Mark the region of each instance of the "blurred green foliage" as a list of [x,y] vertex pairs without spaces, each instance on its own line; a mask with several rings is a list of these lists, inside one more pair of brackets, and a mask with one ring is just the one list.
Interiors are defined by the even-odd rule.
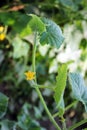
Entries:
[[[44,16],[54,21],[62,28],[65,38],[64,43],[60,49],[58,50],[48,45],[41,46],[38,42],[38,50],[36,53],[36,64],[37,78],[39,83],[42,83],[47,85],[50,86],[54,85],[55,81],[56,73],[57,73],[58,65],[64,62],[66,62],[70,60],[74,60],[74,63],[70,64],[69,68],[71,72],[72,71],[78,71],[82,73],[82,74],[85,78],[86,83],[87,85],[87,4],[86,0],[43,0],[40,1],[36,0],[30,1],[26,0],[26,1],[23,0],[13,1],[8,0],[4,2],[1,2],[0,13],[0,26],[4,26],[5,30],[4,31],[6,34],[6,38],[2,41],[0,41],[0,91],[4,93],[10,98],[7,117],[11,119],[13,119],[14,114],[15,115],[14,120],[17,120],[17,117],[22,105],[23,105],[25,101],[32,105],[34,110],[36,110],[38,105],[39,111],[40,112],[42,116],[44,112],[43,108],[38,100],[37,101],[38,97],[35,91],[31,89],[31,85],[30,87],[29,84],[25,79],[24,72],[28,70],[31,70],[32,52],[33,36],[31,35],[32,31],[29,25],[29,22],[32,18],[25,14],[35,14],[39,16],[44,17]],[[47,90],[43,90],[42,93],[46,96],[47,100],[48,107],[55,112],[56,109],[53,109],[55,105],[53,99],[51,100],[50,98],[52,94],[51,92]],[[28,120],[30,126],[27,126],[33,130],[34,127],[29,127],[31,126],[35,126],[38,130],[42,130],[36,121],[31,119],[34,118],[37,120],[37,115],[35,118],[35,114],[34,112],[34,117],[30,117]],[[66,91],[65,98],[66,105],[70,103],[72,99],[70,99],[71,93],[69,92],[71,92],[70,88],[66,87]],[[19,128],[24,130],[22,126],[22,121],[25,125],[26,128],[27,122],[23,122],[26,117],[26,113],[25,115],[20,114],[22,115],[18,117],[18,119],[21,118],[21,122],[18,123],[21,127]],[[1,125],[1,130],[3,130],[5,125],[9,125],[9,121],[3,121]],[[43,45],[43,39],[47,39],[46,40],[45,42],[51,42],[52,40],[50,41],[46,38],[47,34],[43,33],[43,38],[42,37],[41,41]],[[39,31],[41,32],[46,30],[42,24]],[[52,29],[52,24],[51,27],[47,28],[48,30],[49,37],[56,32],[51,32],[53,33],[49,34],[49,29]],[[38,28],[39,24],[35,24],[34,28],[31,23],[31,27],[35,29],[36,28]],[[81,109],[76,113],[82,113],[83,111],[83,106],[81,106]],[[22,120],[22,116],[24,116],[24,119]],[[74,117],[73,122],[76,120]],[[68,82],[66,86],[69,86]],[[77,120],[79,120],[78,116],[77,118],[76,116]],[[14,122],[12,122],[12,125],[14,125]],[[51,104],[50,106],[50,102],[52,102]],[[38,19],[37,16],[36,19]],[[83,118],[82,115],[81,118]],[[34,18],[33,21],[34,23]],[[56,29],[56,24],[55,27]]]

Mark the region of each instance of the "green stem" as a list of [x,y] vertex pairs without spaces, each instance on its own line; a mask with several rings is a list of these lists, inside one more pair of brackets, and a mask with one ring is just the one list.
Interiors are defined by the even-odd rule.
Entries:
[[[65,112],[66,111],[71,108],[71,107],[77,103],[77,101],[75,101],[69,105],[65,108]],[[63,130],[67,130],[65,121],[61,123],[63,124]],[[59,115],[59,112],[58,112],[54,114],[53,117],[55,117]]]
[[[61,130],[61,129],[56,122],[50,112],[49,109],[48,109],[46,104],[40,91],[37,85],[36,86],[35,88],[42,103],[46,112],[48,115],[51,121],[54,125],[57,130]],[[32,64],[32,68],[34,72],[36,72],[35,67],[35,58],[36,48],[37,36],[37,32],[35,32],[35,35],[33,49],[33,53]],[[35,78],[35,82],[36,84],[36,80]]]
[[[78,101],[75,101],[69,105],[65,108],[65,112],[66,111],[76,104]],[[59,114],[59,112],[58,112],[54,114],[53,117],[57,117]]]
[[68,129],[69,130],[73,130],[78,127],[87,122],[87,119],[85,119],[75,124]]
[[54,91],[54,88],[50,86],[38,85],[37,83],[36,87],[37,85],[39,89],[45,89],[46,88]]
[[46,104],[39,89],[37,86],[36,88],[35,88],[37,92],[42,103],[46,112],[49,117],[50,120],[54,125],[57,130],[61,130],[61,129],[56,122],[48,109]]
[[75,101],[69,105],[65,108],[65,112],[66,111],[76,104],[78,101]]
[[54,114],[53,115],[54,118],[58,116],[59,114],[59,112],[58,112]]
[[63,130],[67,130],[65,120],[63,123]]
[[[36,73],[35,64],[35,60],[36,48],[37,36],[37,32],[35,32],[34,42],[33,46],[33,50],[32,63],[32,71]],[[35,76],[35,80],[36,82],[36,78]]]

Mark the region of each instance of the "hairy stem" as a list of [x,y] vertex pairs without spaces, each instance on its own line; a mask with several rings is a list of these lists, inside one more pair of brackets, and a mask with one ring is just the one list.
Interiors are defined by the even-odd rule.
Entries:
[[[65,112],[66,111],[76,104],[78,101],[75,101],[69,105],[65,108]],[[57,117],[59,114],[59,112],[58,112],[54,114],[53,117]]]
[[67,130],[66,126],[66,122],[64,120],[63,125],[63,130]]
[[37,84],[38,88],[41,89],[45,89],[46,88],[54,91],[54,88],[52,86],[48,86],[40,85]]
[[65,112],[66,111],[76,104],[78,101],[75,101],[69,105],[65,108]]
[[[32,63],[32,71],[36,73],[35,64],[35,58],[36,50],[37,38],[37,32],[35,32],[34,42],[33,46],[33,50]],[[36,75],[35,77],[35,83],[36,81]]]
[[61,129],[56,122],[50,112],[49,109],[48,109],[46,104],[44,100],[40,91],[38,87],[35,88],[42,103],[46,112],[49,117],[50,120],[54,125],[57,130],[61,130]]
[[[61,129],[54,119],[49,110],[46,104],[40,91],[37,85],[36,86],[35,88],[42,103],[46,112],[49,117],[50,120],[54,125],[57,130],[61,130]],[[35,36],[34,40],[33,51],[32,64],[32,68],[34,72],[36,72],[35,67],[35,56],[36,50],[37,36],[37,32],[35,32]],[[35,79],[35,84],[36,82],[36,77]]]

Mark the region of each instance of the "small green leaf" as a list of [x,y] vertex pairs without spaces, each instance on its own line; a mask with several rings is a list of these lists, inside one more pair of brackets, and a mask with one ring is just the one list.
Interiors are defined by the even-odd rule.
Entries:
[[64,106],[64,102],[63,97],[66,84],[67,76],[67,64],[64,64],[58,68],[58,75],[56,79],[56,86],[54,96],[54,98],[58,108],[63,111],[62,112],[62,113],[59,114],[63,114]]
[[13,42],[12,46],[13,44],[13,57],[15,58],[19,58],[23,56],[27,56],[29,49],[29,45],[24,41],[18,37],[14,38]]
[[1,129],[0,130],[16,130],[16,122],[7,120],[3,120],[2,122],[1,120]]
[[8,97],[1,93],[0,94],[0,120],[5,114],[7,109],[8,101]]
[[28,15],[31,16],[31,20],[29,22],[29,26],[31,27],[32,31],[36,31],[40,33],[41,33],[46,30],[45,25],[38,16],[37,16],[33,14]]
[[69,76],[69,80],[72,88],[72,92],[73,98],[77,99],[77,100],[82,102],[84,104],[86,112],[87,112],[87,88],[84,83],[84,81],[81,75],[77,73],[70,73]]
[[44,44],[50,44],[50,45],[55,47],[58,48],[61,46],[64,40],[64,38],[62,34],[62,32],[60,28],[57,24],[52,21],[45,18],[42,18],[42,20],[46,26],[46,31],[44,31],[41,35],[40,39],[40,43],[43,45]]

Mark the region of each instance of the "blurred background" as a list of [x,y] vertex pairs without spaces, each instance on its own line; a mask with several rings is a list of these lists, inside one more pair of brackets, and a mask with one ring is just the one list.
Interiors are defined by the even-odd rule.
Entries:
[[[32,57],[32,43],[33,45],[31,31],[28,25],[29,17],[25,14],[29,14],[33,13],[41,17],[46,17],[52,20],[58,24],[61,28],[63,32],[65,39],[63,44],[59,49],[53,48],[48,45],[41,46],[39,43],[36,54],[36,65],[37,77],[38,83],[46,85],[51,86],[55,84],[55,78],[57,74],[58,66],[69,61],[74,60],[69,66],[69,71],[74,72],[79,72],[84,76],[86,87],[87,85],[87,1],[85,0],[0,0],[0,91],[7,95],[9,98],[9,103],[7,113],[5,117],[11,120],[17,121],[19,115],[22,108],[28,109],[28,113],[31,119],[35,121],[40,123],[42,127],[46,130],[55,130],[53,126],[48,119],[48,118],[40,101],[37,94],[34,89],[33,90],[25,78],[24,71],[31,70],[32,64],[31,65]],[[67,111],[66,110],[65,116],[68,127],[77,122],[83,119],[87,118],[87,112],[86,114],[82,104],[80,102]],[[52,92],[48,89],[43,89],[42,93],[51,112],[55,114],[55,105],[54,100],[52,97]],[[72,101],[71,93],[71,89],[68,81],[67,84],[64,97],[65,97],[65,106],[69,105]],[[77,129],[78,130],[87,127],[87,124],[85,124]],[[55,119],[60,123],[59,122],[58,118]],[[36,129],[39,130],[41,129]]]

